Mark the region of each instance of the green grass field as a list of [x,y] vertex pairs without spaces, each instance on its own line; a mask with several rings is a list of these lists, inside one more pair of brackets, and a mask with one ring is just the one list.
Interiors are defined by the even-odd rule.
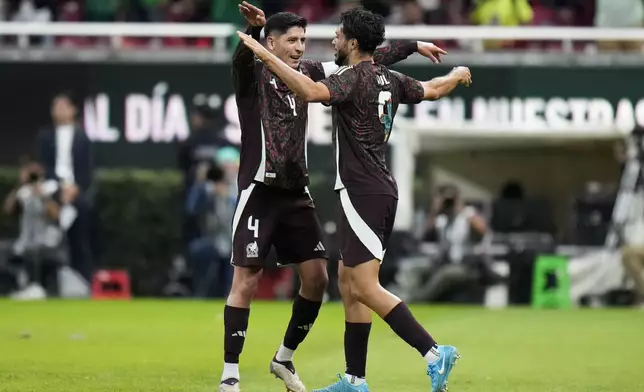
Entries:
[[[18,303],[0,300],[0,391],[59,391],[64,392],[133,391],[216,391],[221,370],[222,352],[222,302],[147,301],[121,302],[66,302]],[[414,307],[416,316],[440,342],[457,345],[463,355],[450,382],[451,392],[536,392],[559,391],[563,392],[644,391],[644,312],[633,310],[536,311],[525,309],[494,311],[471,308]],[[253,306],[245,349],[241,359],[242,391],[249,392],[283,391],[283,386],[268,373],[268,363],[281,340],[290,312],[289,303],[257,303]],[[420,356],[396,337],[379,319],[375,324],[371,338],[368,365],[368,380],[372,391],[429,391],[424,362]],[[300,375],[310,390],[332,382],[336,373],[343,372],[343,314],[340,304],[324,305],[319,319],[309,337],[301,346],[295,358]]]

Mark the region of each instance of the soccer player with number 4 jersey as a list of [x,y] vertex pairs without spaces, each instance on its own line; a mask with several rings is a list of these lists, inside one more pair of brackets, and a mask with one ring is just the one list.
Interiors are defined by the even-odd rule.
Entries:
[[375,63],[373,58],[374,50],[384,41],[385,29],[383,18],[360,7],[344,13],[333,43],[336,50],[336,63],[341,66],[334,74],[317,83],[290,67],[248,35],[238,32],[241,39],[270,70],[281,79],[296,96],[306,102],[323,102],[332,106],[335,150],[337,169],[335,188],[338,194],[343,213],[338,224],[342,259],[339,270],[341,292],[345,309],[345,340],[346,374],[337,382],[318,391],[323,392],[365,392],[369,390],[365,378],[367,347],[372,311],[376,312],[400,338],[416,349],[425,359],[432,392],[443,392],[447,390],[448,378],[459,355],[456,347],[439,345],[414,317],[405,303],[382,287],[378,279],[380,267],[393,226],[397,205],[397,185],[385,163],[385,151],[398,105],[402,103],[417,103],[423,100],[435,100],[448,94],[460,84],[468,86],[472,83],[469,68],[459,66],[445,76],[421,82]]
[[[292,315],[282,342],[270,364],[270,371],[284,382],[288,391],[305,392],[306,388],[296,373],[293,363],[294,352],[310,331],[318,315],[327,283],[325,248],[323,244],[323,233],[307,188],[309,182],[306,163],[306,132],[308,117],[308,102],[292,92],[280,78],[255,58],[253,52],[241,43],[233,56],[233,80],[242,133],[241,156],[238,184],[240,191],[233,221],[233,253],[234,279],[224,312],[224,367],[219,388],[220,392],[235,392],[240,390],[239,358],[246,338],[251,301],[256,291],[269,250],[274,246],[281,265],[293,264],[297,268],[302,284],[293,306]],[[249,23],[247,33],[258,39],[264,28],[268,49],[291,68],[314,80],[322,80],[339,68],[333,62],[323,63],[302,59],[305,47],[307,21],[294,13],[278,13],[267,20],[262,10],[244,1],[238,7]],[[445,52],[430,43],[414,42],[408,43],[396,42],[377,51],[374,56],[375,61],[385,64],[391,64],[417,52],[435,61]]]

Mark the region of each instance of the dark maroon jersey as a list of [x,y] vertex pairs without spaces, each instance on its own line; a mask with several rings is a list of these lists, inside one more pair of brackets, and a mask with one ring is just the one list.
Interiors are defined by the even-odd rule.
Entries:
[[386,148],[398,106],[402,103],[418,103],[423,99],[424,89],[420,82],[412,78],[369,61],[365,61],[350,67],[342,67],[328,78],[321,81],[330,90],[333,120],[333,136],[336,152],[337,175],[335,190],[346,189],[353,194],[384,194],[398,197],[397,186],[385,162]]
[[[255,181],[280,188],[293,189],[303,188],[309,184],[306,157],[306,139],[308,115],[308,104],[294,95],[282,81],[261,62],[254,58],[254,53],[240,43],[233,58],[233,76],[242,136],[241,157],[238,181],[239,189],[246,189],[251,182]],[[417,50],[417,44],[397,42],[388,47],[378,50],[375,59],[384,64],[391,64],[404,59]],[[302,59],[299,71],[315,81],[321,80],[335,72],[338,68],[333,62],[325,63]],[[253,28],[246,31],[258,40],[261,29]]]

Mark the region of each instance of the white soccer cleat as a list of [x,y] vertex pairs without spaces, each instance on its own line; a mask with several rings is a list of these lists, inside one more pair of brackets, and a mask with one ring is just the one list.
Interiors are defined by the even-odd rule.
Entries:
[[277,378],[283,381],[285,385],[287,392],[306,392],[306,388],[302,381],[299,378],[292,362],[293,361],[284,362],[280,362],[273,358],[270,365],[270,372]]
[[219,392],[240,392],[239,380],[233,378],[229,378],[221,382],[219,388]]

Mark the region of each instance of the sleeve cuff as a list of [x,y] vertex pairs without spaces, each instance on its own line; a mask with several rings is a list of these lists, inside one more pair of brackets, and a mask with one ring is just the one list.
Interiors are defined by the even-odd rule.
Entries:
[[407,55],[411,55],[418,52],[418,41],[413,41],[405,44],[404,47],[405,52],[409,54]]
[[246,34],[251,35],[251,37],[255,39],[255,40],[259,40],[261,36],[261,32],[263,28],[263,26],[257,27],[251,26],[249,25],[246,30]]

